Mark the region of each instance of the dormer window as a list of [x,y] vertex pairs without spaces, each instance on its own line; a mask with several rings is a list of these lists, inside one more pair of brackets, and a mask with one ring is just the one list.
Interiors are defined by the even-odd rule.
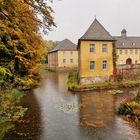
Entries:
[[135,46],[135,43],[133,41],[132,45]]
[[123,41],[122,43],[123,47],[125,44]]

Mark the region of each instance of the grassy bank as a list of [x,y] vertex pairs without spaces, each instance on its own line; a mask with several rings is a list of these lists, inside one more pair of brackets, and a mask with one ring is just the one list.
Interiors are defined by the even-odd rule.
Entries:
[[1,102],[0,107],[0,140],[3,139],[3,138],[9,131],[10,130],[14,128],[16,124],[24,115],[27,110],[27,108],[22,107],[20,104],[21,99],[22,99],[25,94],[24,93],[20,91],[15,89],[9,89],[11,88],[5,90],[1,90],[0,93],[0,104]]
[[117,110],[117,112],[118,114],[126,116],[126,118],[135,122],[139,125],[137,126],[140,126],[140,98],[136,97],[133,99],[131,99],[123,101],[119,106]]
[[76,92],[85,91],[90,91],[94,90],[107,89],[123,88],[128,88],[135,87],[139,85],[140,85],[140,80],[127,80],[129,79],[125,80],[127,79],[121,81],[115,82],[106,82],[98,83],[87,85],[82,85],[78,84],[78,72],[76,71],[74,71],[69,74],[68,83],[68,90],[73,91],[78,91]]

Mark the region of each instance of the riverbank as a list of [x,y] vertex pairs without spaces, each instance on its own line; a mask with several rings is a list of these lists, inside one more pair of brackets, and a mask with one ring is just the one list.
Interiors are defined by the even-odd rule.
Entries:
[[55,72],[71,72],[78,69],[76,68],[78,67],[61,67],[57,68],[53,67],[48,67],[46,64],[46,68],[48,71]]
[[126,100],[122,102],[119,106],[117,110],[117,112],[119,115],[123,115],[125,118],[126,119],[129,121],[135,122],[137,126],[139,126],[140,128],[140,99],[137,95],[135,98]]
[[73,94],[67,91],[67,81],[68,73],[58,72],[44,72],[44,76],[42,75],[43,79],[40,83],[42,84],[30,94],[27,94],[24,98],[21,105],[28,108],[28,110],[25,115],[23,119],[24,120],[19,122],[21,123],[14,128],[14,132],[18,132],[18,134],[8,132],[8,136],[5,137],[5,139],[11,139],[15,140],[19,139],[40,140],[55,140],[56,138],[60,140],[62,139],[75,140],[86,140],[84,139],[92,140],[97,139],[116,140],[125,139],[123,140],[131,139],[136,140],[140,140],[140,134],[139,128],[123,119],[123,117],[116,115],[115,110],[119,103],[126,99],[133,98],[133,95],[129,89],[125,89],[124,93],[122,95],[119,90],[115,96],[109,93],[105,94],[104,95],[105,91],[103,90],[99,93],[98,91],[88,92],[84,94]]
[[119,88],[131,88],[136,87],[140,85],[140,80],[125,80],[113,82],[107,82],[97,83],[89,85],[82,85],[78,84],[78,75],[77,71],[74,71],[69,74],[68,83],[68,90],[75,92],[91,91],[98,90],[105,90],[105,89],[107,90]]

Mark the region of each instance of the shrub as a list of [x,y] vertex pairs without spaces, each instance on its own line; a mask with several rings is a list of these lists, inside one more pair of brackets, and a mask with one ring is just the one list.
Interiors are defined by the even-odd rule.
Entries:
[[132,107],[127,104],[120,104],[120,105],[118,109],[118,113],[122,115],[132,114],[130,113],[132,113]]

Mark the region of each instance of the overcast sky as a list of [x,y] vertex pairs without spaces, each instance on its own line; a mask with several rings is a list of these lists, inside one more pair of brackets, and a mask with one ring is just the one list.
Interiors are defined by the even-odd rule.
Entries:
[[121,30],[124,28],[127,30],[128,35],[133,36],[140,36],[140,0],[60,0],[54,0],[53,4],[51,4],[52,7],[55,13],[54,15],[55,19],[55,21],[58,27],[57,28],[53,28],[53,31],[49,32],[49,34],[44,36],[43,38],[47,40],[56,40],[60,41],[66,38],[67,38],[74,42],[75,43],[77,43],[78,38],[80,38],[85,32],[91,24],[96,16],[96,17],[100,23],[104,26],[111,35],[120,35]]

